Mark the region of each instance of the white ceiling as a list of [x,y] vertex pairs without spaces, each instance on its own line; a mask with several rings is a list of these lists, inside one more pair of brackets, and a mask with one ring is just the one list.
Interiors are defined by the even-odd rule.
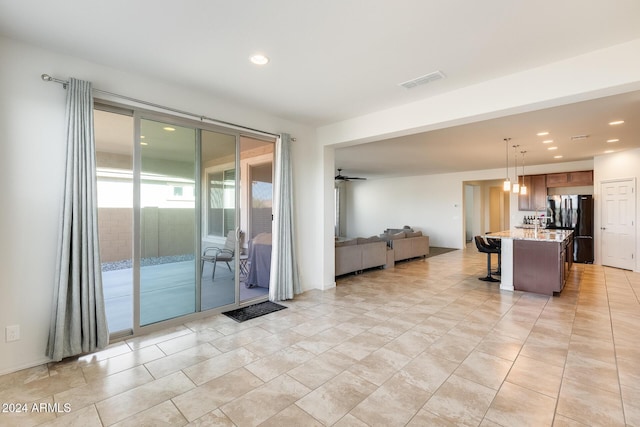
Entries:
[[[320,2],[293,0],[247,0],[243,1],[199,0],[172,1],[168,0],[58,0],[52,3],[35,0],[0,0],[0,31],[2,35],[126,71],[141,73],[173,84],[184,86],[310,126],[319,126],[411,102],[477,83],[640,38],[640,2],[636,0],[544,0],[524,2],[497,0],[328,0]],[[567,135],[590,134],[586,146],[594,145],[606,137],[610,108],[594,105],[577,110],[563,109],[550,115],[533,113],[406,138],[402,145],[395,140],[393,154],[382,149],[389,141],[338,150],[335,162],[347,172],[391,174],[413,162],[437,157],[439,162],[429,165],[428,173],[464,169],[495,167],[495,146],[508,136],[531,152],[532,162],[540,149],[534,133],[543,126],[557,135],[567,161],[572,151],[580,158],[591,157],[605,147],[569,150]],[[447,77],[409,91],[397,85],[400,83],[440,69]],[[614,101],[624,115],[637,118],[638,96]],[[266,66],[256,67],[247,58],[258,51],[272,59]],[[584,119],[581,112],[599,110],[601,114]],[[627,119],[627,131],[636,124]],[[355,152],[362,163],[354,162]],[[382,163],[376,153],[385,156]]]
[[[589,160],[610,150],[616,152],[640,147],[640,90],[623,94],[551,108],[422,133],[343,148],[336,150],[336,166],[344,169],[343,175],[368,177],[367,178],[422,175],[491,169],[505,167],[508,145],[509,167],[514,167],[514,153],[517,157],[518,173],[522,172],[523,150],[525,166],[572,161]],[[623,118],[626,123],[612,127],[608,122]],[[542,131],[550,132],[548,136],[536,136]],[[586,134],[585,139],[571,139]],[[512,138],[509,142],[505,143],[504,138]],[[607,143],[615,138],[620,141]],[[562,156],[559,160],[553,156]],[[550,146],[558,149],[549,150]]]

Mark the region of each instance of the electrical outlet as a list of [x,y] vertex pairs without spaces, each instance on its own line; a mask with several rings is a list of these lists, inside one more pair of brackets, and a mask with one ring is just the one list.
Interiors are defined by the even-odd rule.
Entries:
[[6,342],[9,342],[16,341],[20,339],[20,326],[18,325],[14,325],[10,326],[6,326],[5,332]]

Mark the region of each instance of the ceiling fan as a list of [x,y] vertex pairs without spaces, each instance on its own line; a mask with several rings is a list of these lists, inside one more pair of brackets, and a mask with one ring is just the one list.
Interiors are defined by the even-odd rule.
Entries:
[[337,172],[338,170],[338,175],[336,175],[334,179],[338,181],[342,181],[361,180],[365,180],[368,178],[358,177],[354,177],[346,176],[341,174],[342,169],[338,167]]

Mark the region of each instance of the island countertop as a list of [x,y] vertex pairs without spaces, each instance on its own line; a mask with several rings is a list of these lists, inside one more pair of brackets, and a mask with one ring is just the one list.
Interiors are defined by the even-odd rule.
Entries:
[[562,242],[573,234],[573,230],[559,230],[539,229],[537,234],[534,229],[512,229],[488,234],[484,237],[492,238],[535,241],[554,242]]
[[504,290],[514,290],[552,295],[556,292],[561,292],[572,264],[573,258],[573,230],[539,229],[537,233],[532,229],[512,229],[499,232],[486,234],[482,237],[501,239],[501,283],[500,288]]

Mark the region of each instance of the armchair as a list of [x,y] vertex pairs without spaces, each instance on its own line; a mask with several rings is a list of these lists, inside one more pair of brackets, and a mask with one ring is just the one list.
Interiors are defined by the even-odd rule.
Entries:
[[[213,246],[204,248],[201,258],[201,274],[203,274],[204,264],[205,262],[209,262],[213,263],[212,280],[215,278],[216,266],[218,262],[225,262],[230,271],[232,271],[229,262],[233,262],[235,257],[236,239],[236,233],[233,229],[227,235],[224,247],[217,247]],[[241,230],[240,234],[240,245],[242,245],[244,234]]]

